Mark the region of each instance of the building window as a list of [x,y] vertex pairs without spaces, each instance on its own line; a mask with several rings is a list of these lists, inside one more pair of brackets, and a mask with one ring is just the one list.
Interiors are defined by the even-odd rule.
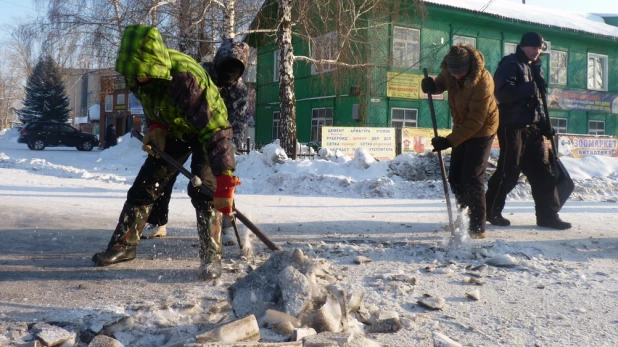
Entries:
[[280,50],[276,50],[275,52],[274,50],[274,62],[273,77],[273,81],[275,82],[279,81],[280,60]]
[[558,118],[550,117],[551,124],[554,129],[555,129],[556,133],[566,134],[567,133],[568,125],[568,119],[566,118]]
[[606,55],[602,55],[590,53],[588,55],[588,89],[607,91],[607,81],[608,59]]
[[327,108],[316,108],[312,110],[311,131],[311,142],[320,142],[321,140],[322,126],[332,126],[333,122],[333,107]]
[[605,121],[589,121],[589,134],[592,135],[605,135]]
[[118,94],[117,97],[116,104],[119,105],[124,105],[125,103],[125,94]]
[[114,90],[125,90],[126,88],[126,82],[124,78],[122,79],[116,79],[114,82]]
[[273,116],[272,135],[272,140],[274,140],[279,139],[280,133],[280,111],[275,111],[274,113],[273,111]]
[[[337,32],[331,32],[324,35],[312,38],[311,57],[316,60],[335,60],[335,55],[338,49],[338,43]],[[332,64],[312,64],[312,74],[317,74],[335,70],[336,65]]]
[[417,121],[418,115],[418,109],[398,108],[391,108],[391,127],[401,128],[406,127],[418,127]]
[[552,84],[567,85],[568,56],[567,52],[553,50],[551,53],[550,62],[550,83]]
[[505,56],[516,53],[517,44],[513,43],[506,43],[505,41],[504,46],[504,56]]
[[113,95],[106,95],[105,102],[105,112],[112,112],[113,110]]
[[461,36],[456,35],[454,36],[453,37],[453,45],[459,44],[460,43],[464,44],[468,44],[475,48],[476,48],[476,38],[471,37]]
[[420,30],[395,26],[393,33],[393,66],[407,68],[419,68],[420,52]]

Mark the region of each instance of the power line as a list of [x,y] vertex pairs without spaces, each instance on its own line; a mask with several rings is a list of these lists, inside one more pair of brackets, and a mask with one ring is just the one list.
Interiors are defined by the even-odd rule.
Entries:
[[18,4],[5,0],[0,0],[2,2],[16,6],[24,8],[30,10],[35,11],[35,9]]

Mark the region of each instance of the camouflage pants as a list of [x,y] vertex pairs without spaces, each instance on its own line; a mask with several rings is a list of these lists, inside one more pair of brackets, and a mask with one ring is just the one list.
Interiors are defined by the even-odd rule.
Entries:
[[222,253],[221,230],[222,214],[209,205],[202,208],[198,208],[196,212],[197,214],[197,228],[199,239],[199,255],[200,259],[203,264],[208,264],[217,259],[221,260]]
[[[159,197],[164,194],[165,189],[177,175],[178,171],[164,160],[149,155],[140,170],[127,194],[127,199],[115,230],[108,247],[137,246],[146,223],[152,210],[152,206]],[[209,164],[208,158],[197,138],[186,142],[168,137],[166,143],[165,152],[182,166],[191,155],[191,172],[199,177],[206,186],[213,190],[216,186],[216,181]],[[189,182],[187,190],[193,205],[198,213],[211,219],[210,214],[219,214],[218,220],[220,224],[221,217],[219,213],[211,207],[212,198],[198,188],[194,187]]]

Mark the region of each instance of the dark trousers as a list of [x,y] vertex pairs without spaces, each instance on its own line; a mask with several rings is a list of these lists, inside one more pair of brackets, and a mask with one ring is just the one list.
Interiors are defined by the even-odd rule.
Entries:
[[178,173],[170,179],[168,183],[163,189],[163,194],[156,200],[154,204],[150,215],[148,219],[148,223],[154,225],[166,225],[168,222],[169,208],[169,204],[174,185],[178,175]]
[[523,128],[498,127],[498,138],[500,146],[500,153],[496,170],[489,180],[486,196],[488,217],[500,214],[504,208],[507,195],[516,185],[521,172],[527,177],[531,187],[537,217],[553,217],[559,212],[560,206],[558,192],[556,188],[556,179],[552,172],[544,142],[544,138],[536,125]]
[[470,221],[469,230],[477,233],[485,231],[485,188],[484,184],[486,165],[489,157],[494,135],[488,137],[474,138],[465,141],[452,150],[448,179],[452,191],[455,196],[459,208],[463,209],[468,207],[468,213]]
[[[149,155],[140,170],[127,194],[127,204],[138,206],[149,205],[153,205],[158,198],[168,189],[170,197],[173,183],[178,174],[177,170],[163,159],[154,157]],[[216,183],[214,176],[210,168],[208,158],[197,138],[186,142],[168,137],[166,142],[165,151],[168,155],[181,165],[192,155],[191,164],[191,173],[200,177],[206,186],[214,190]],[[192,202],[193,206],[197,208],[203,208],[213,199],[202,192],[198,188],[194,187],[189,182],[187,190]],[[169,200],[164,203],[166,211]]]

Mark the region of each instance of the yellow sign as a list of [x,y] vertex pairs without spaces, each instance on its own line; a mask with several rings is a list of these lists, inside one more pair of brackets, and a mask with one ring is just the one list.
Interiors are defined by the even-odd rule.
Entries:
[[[431,140],[434,136],[434,131],[430,128],[402,128],[402,140],[401,145],[402,153],[411,152],[415,152],[423,155],[426,151],[431,151],[433,148],[431,144]],[[452,132],[450,129],[438,129],[439,136],[445,137]]]
[[322,127],[322,136],[321,143],[323,148],[328,148],[333,151],[340,151],[353,159],[356,148],[366,148],[374,158],[380,160],[390,160],[396,157],[395,148],[395,128],[377,128],[355,127]]
[[413,99],[419,99],[421,94],[420,89],[420,82],[423,76],[416,74],[393,72],[388,72],[387,77],[387,96],[391,97]]

